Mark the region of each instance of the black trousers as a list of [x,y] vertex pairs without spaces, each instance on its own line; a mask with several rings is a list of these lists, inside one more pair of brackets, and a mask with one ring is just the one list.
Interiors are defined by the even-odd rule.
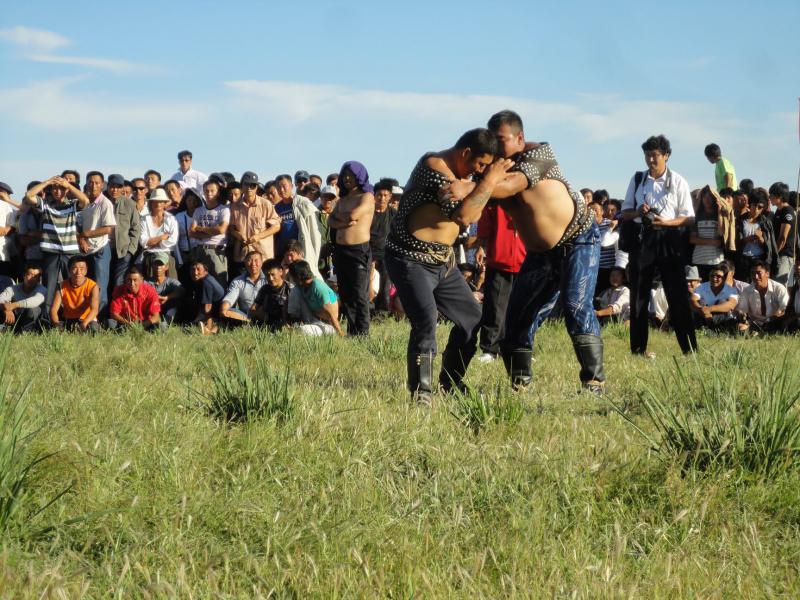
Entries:
[[694,323],[689,302],[685,271],[687,263],[678,245],[679,240],[677,232],[645,230],[642,241],[630,254],[629,269],[632,302],[631,307],[630,346],[632,354],[642,354],[646,352],[649,332],[648,311],[652,283],[656,268],[660,272],[669,309],[670,323],[674,329],[679,345],[683,353],[697,350]]
[[390,312],[391,307],[390,302],[390,291],[392,282],[387,269],[384,256],[372,256],[375,263],[375,268],[379,276],[379,289],[374,301],[375,310],[378,311]]
[[459,270],[454,267],[450,268],[446,265],[430,265],[395,256],[391,251],[386,252],[386,264],[411,326],[408,348],[408,355],[433,355],[437,354],[436,335],[436,326],[439,312],[453,323],[445,352],[457,353],[465,367],[474,355],[477,345],[477,331],[481,316],[481,308]]
[[506,311],[513,284],[517,274],[487,267],[484,284],[484,295],[479,333],[481,352],[497,356],[500,352],[500,342],[504,336]]
[[349,335],[367,335],[369,331],[370,319],[369,304],[369,294],[371,259],[369,242],[355,245],[335,245],[333,255],[333,262],[336,274],[339,293],[347,323]]

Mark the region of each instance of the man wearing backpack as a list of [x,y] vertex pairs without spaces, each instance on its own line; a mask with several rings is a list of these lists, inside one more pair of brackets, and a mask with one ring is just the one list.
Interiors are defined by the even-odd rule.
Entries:
[[689,186],[684,178],[667,167],[671,152],[670,142],[662,135],[649,137],[642,145],[648,171],[636,173],[631,179],[622,207],[622,218],[625,222],[622,233],[625,249],[630,253],[629,274],[631,293],[631,311],[630,344],[631,352],[653,358],[655,354],[647,352],[648,332],[648,308],[652,283],[656,270],[660,272],[670,312],[670,322],[674,329],[683,354],[698,350],[685,279],[686,258],[684,251],[683,229],[694,221],[694,213]]

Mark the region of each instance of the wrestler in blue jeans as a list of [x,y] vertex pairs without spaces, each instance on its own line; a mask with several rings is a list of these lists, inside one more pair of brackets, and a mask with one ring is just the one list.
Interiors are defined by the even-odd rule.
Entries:
[[505,337],[501,345],[502,355],[514,387],[522,387],[530,383],[532,351],[535,333],[549,315],[560,295],[567,329],[572,341],[580,366],[580,379],[583,386],[594,392],[601,392],[605,379],[603,365],[603,348],[599,323],[594,312],[593,297],[598,271],[600,250],[598,226],[594,222],[588,230],[567,243],[545,252],[529,252],[513,285],[506,313]]

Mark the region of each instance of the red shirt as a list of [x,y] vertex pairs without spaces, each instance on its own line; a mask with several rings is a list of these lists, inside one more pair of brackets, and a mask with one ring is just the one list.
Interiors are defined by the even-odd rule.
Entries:
[[526,249],[519,236],[512,220],[504,210],[499,205],[489,205],[484,210],[478,223],[477,237],[485,240],[486,262],[487,266],[496,270],[514,273],[518,273],[526,256]]
[[110,304],[110,316],[119,315],[131,321],[138,322],[142,322],[149,319],[154,315],[160,313],[160,304],[157,293],[153,286],[143,281],[140,286],[137,294],[133,294],[125,284],[118,286],[114,289],[112,296],[112,300]]

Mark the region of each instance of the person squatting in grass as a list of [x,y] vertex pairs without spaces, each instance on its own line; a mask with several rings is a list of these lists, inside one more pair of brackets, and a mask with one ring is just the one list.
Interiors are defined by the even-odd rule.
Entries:
[[[456,268],[452,247],[461,229],[477,221],[496,186],[514,163],[506,159],[494,160],[498,154],[497,141],[488,129],[474,129],[463,134],[451,149],[423,154],[410,175],[388,238],[386,248],[386,265],[411,325],[407,352],[408,386],[413,398],[421,404],[429,404],[431,399],[433,358],[437,350],[435,333],[439,312],[453,323],[447,345],[443,353],[439,384],[445,392],[464,387],[463,378],[477,347],[477,331],[481,316],[481,309],[464,279]],[[484,174],[479,185],[469,184],[471,191],[459,195],[464,186],[452,187],[475,174]]]

